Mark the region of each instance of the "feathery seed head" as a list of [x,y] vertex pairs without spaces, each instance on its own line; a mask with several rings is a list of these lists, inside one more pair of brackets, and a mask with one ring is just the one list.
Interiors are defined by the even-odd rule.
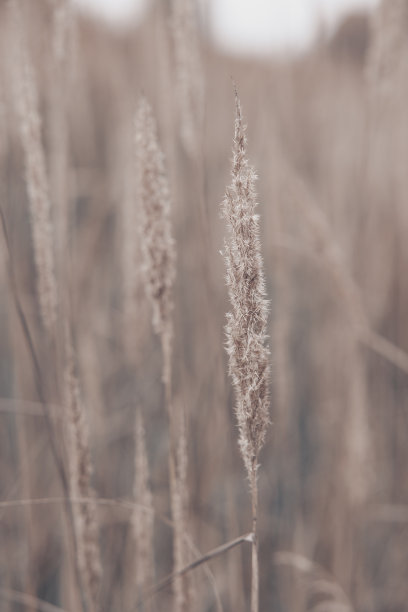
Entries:
[[[141,207],[141,248],[143,260],[142,266],[145,279],[146,292],[151,302],[153,311],[153,326],[156,333],[161,336],[164,352],[171,352],[172,335],[173,286],[175,277],[175,246],[171,232],[169,187],[164,165],[164,157],[158,144],[156,123],[151,109],[146,99],[142,97],[135,121],[136,133],[137,180],[138,197]],[[170,372],[164,372],[164,378],[168,377]]]
[[226,333],[227,337],[226,347],[229,357],[229,371],[236,393],[236,412],[239,429],[239,442],[245,465],[251,480],[255,477],[259,452],[264,442],[269,419],[268,409],[269,401],[268,388],[269,366],[269,352],[266,346],[266,333],[268,309],[268,303],[265,297],[265,288],[259,234],[259,217],[255,212],[256,204],[255,183],[256,175],[247,158],[247,143],[239,98],[235,93],[236,113],[233,152],[232,181],[226,192],[222,208],[222,212],[227,221],[229,235],[225,242],[226,278],[232,309],[227,315]]
[[19,118],[22,145],[24,153],[27,190],[30,207],[30,211],[34,256],[37,278],[37,291],[41,314],[44,325],[48,332],[52,332],[56,322],[57,312],[57,285],[55,275],[53,244],[53,231],[48,179],[46,169],[45,155],[41,135],[41,120],[38,109],[38,94],[34,71],[29,58],[20,3],[13,0],[10,4],[11,14],[11,23],[15,36],[15,75],[14,92]]

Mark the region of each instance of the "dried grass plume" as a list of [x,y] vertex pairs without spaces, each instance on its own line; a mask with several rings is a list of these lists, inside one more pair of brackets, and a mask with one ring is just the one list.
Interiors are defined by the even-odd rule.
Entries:
[[226,333],[227,337],[227,351],[229,355],[229,371],[236,393],[236,412],[239,429],[239,446],[252,484],[256,474],[258,456],[265,439],[267,428],[270,422],[268,409],[269,401],[268,387],[269,369],[269,353],[266,343],[266,334],[268,311],[268,303],[265,297],[265,285],[259,236],[259,217],[256,213],[255,174],[247,159],[247,142],[242,117],[240,101],[236,93],[236,113],[233,152],[232,183],[227,189],[221,212],[227,221],[229,235],[225,242],[225,258],[227,270],[226,278],[232,309],[227,315]]
[[222,208],[223,215],[227,221],[229,235],[225,242],[226,278],[232,309],[227,315],[226,333],[229,358],[229,371],[236,393],[236,413],[239,431],[239,444],[250,482],[252,509],[252,531],[253,535],[252,552],[251,612],[259,612],[259,572],[257,526],[258,493],[257,478],[258,457],[265,440],[267,428],[270,422],[268,409],[269,403],[268,383],[269,375],[269,351],[266,345],[266,334],[268,311],[268,304],[265,298],[265,285],[259,235],[259,217],[255,212],[256,206],[255,183],[256,175],[247,158],[247,143],[239,98],[236,91],[235,96],[236,107],[235,130],[233,150],[232,183],[227,189]]
[[55,326],[57,315],[57,288],[53,247],[53,231],[51,215],[51,205],[44,149],[42,144],[41,121],[38,109],[39,105],[37,87],[32,66],[29,57],[21,7],[17,0],[13,0],[10,4],[11,14],[11,26],[14,34],[15,42],[14,58],[15,62],[15,76],[14,89],[16,105],[19,116],[22,146],[24,153],[26,179],[31,221],[35,264],[37,279],[37,292],[42,320],[45,328],[51,333]]
[[152,305],[154,330],[161,338],[164,360],[163,382],[169,383],[170,375],[170,363],[173,334],[172,316],[173,306],[173,287],[175,276],[175,246],[171,231],[170,210],[170,196],[167,177],[164,165],[164,157],[158,144],[156,123],[150,106],[144,96],[140,102],[135,122],[136,138],[137,198],[141,207],[141,221],[140,225],[141,247],[143,261],[142,265],[146,291]]

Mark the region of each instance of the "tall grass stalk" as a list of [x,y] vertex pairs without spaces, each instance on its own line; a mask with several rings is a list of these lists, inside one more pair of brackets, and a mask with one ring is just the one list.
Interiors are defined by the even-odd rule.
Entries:
[[172,30],[174,47],[175,69],[178,97],[179,113],[181,125],[181,139],[186,151],[191,158],[195,158],[199,149],[199,137],[203,114],[203,72],[201,62],[197,21],[195,12],[196,4],[190,0],[172,0]]
[[69,168],[69,160],[67,106],[67,93],[70,87],[73,16],[73,9],[71,3],[67,0],[54,0],[52,18],[52,60],[50,74],[51,81],[50,104],[50,181],[51,193],[55,208],[55,241],[57,246],[56,265],[58,274],[60,301],[64,301],[61,293],[67,281],[66,277],[68,237]]
[[[176,572],[185,563],[183,533],[186,528],[185,515],[187,489],[185,485],[185,475],[187,467],[186,442],[185,431],[180,407],[173,402],[172,391],[172,349],[174,332],[172,314],[174,305],[173,288],[175,277],[175,247],[171,229],[170,212],[170,194],[163,156],[158,143],[156,123],[151,109],[146,99],[141,98],[136,118],[137,195],[141,207],[140,235],[145,289],[152,308],[152,320],[154,331],[160,336],[163,365],[162,377],[165,390],[165,398],[170,430],[169,467],[171,508],[175,524],[174,537],[174,567]],[[177,612],[188,610],[188,591],[183,580],[175,580],[174,585],[174,608]]]
[[41,121],[38,109],[38,95],[34,72],[29,58],[21,8],[19,0],[11,0],[10,4],[12,20],[12,25],[15,37],[15,60],[16,64],[15,81],[15,100],[19,115],[22,145],[24,153],[27,189],[29,199],[35,264],[37,279],[37,292],[42,320],[45,328],[50,334],[54,331],[57,313],[57,291],[53,245],[53,237],[51,219],[51,205],[46,165],[41,133]]
[[94,491],[91,483],[92,471],[88,426],[83,404],[82,405],[79,382],[76,372],[73,347],[70,333],[67,326],[65,332],[66,365],[65,370],[65,411],[67,427],[67,451],[69,471],[69,480],[70,498],[76,499],[81,498],[87,499],[82,503],[72,505],[77,543],[77,560],[81,576],[81,580],[88,612],[95,612],[99,611],[99,601],[102,572],[98,535],[99,528],[94,500]]
[[152,308],[152,321],[154,330],[160,338],[163,356],[163,381],[166,389],[167,399],[170,406],[171,392],[171,362],[173,335],[172,313],[174,305],[173,300],[173,286],[175,278],[175,246],[171,231],[170,210],[170,196],[168,182],[164,166],[164,160],[158,144],[156,126],[152,111],[146,99],[142,98],[139,105],[135,123],[137,170],[137,197],[141,207],[140,237],[142,254],[142,266],[146,292]]
[[255,174],[247,159],[247,143],[240,102],[236,91],[235,96],[236,112],[233,151],[232,184],[227,188],[222,207],[223,216],[227,219],[229,234],[225,242],[226,277],[232,309],[227,315],[226,333],[229,358],[229,371],[236,393],[236,413],[239,431],[239,445],[249,479],[251,492],[253,541],[252,546],[252,569],[251,612],[257,612],[259,608],[259,572],[257,526],[258,514],[258,495],[257,474],[259,453],[264,443],[270,419],[268,411],[269,403],[268,385],[269,371],[269,352],[266,346],[266,335],[268,304],[265,298],[265,285],[259,235],[259,217],[256,213]]
[[[145,437],[145,432],[141,410],[136,413],[135,428],[135,463],[134,492],[135,506],[132,519],[132,524],[136,547],[136,576],[137,598],[146,598],[147,589],[152,587],[154,576],[154,557],[153,553],[154,517],[152,493],[149,484],[149,471]],[[145,609],[150,609],[150,605],[147,601]]]

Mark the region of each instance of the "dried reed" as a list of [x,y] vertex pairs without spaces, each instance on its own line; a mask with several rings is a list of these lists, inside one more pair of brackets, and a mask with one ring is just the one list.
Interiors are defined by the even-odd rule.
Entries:
[[[140,264],[142,259],[141,246],[142,241],[135,236],[135,230],[138,226],[140,210],[138,210],[137,183],[135,175],[135,144],[133,134],[129,134],[129,121],[133,114],[133,110],[124,113],[124,128],[120,130],[120,150],[119,163],[121,170],[121,182],[122,190],[120,194],[121,204],[121,260],[123,316],[122,335],[124,347],[127,357],[135,369],[138,365],[138,354],[150,317],[149,305],[143,298],[145,294],[144,274]],[[134,330],[132,334],[128,334],[130,329]]]
[[[188,522],[188,493],[187,470],[188,465],[187,460],[187,436],[186,431],[185,416],[180,405],[174,415],[177,419],[176,428],[178,440],[177,439],[176,460],[176,476],[173,488],[171,494],[171,499],[172,513],[174,525],[174,572],[180,572],[184,566],[186,566],[190,558],[189,552],[185,544],[184,535],[186,531]],[[194,592],[192,580],[190,576],[183,576],[175,579],[173,584],[175,599],[175,610],[183,612],[187,612],[191,609],[195,594]]]
[[19,114],[22,145],[24,152],[27,188],[29,200],[35,263],[37,276],[37,291],[43,325],[50,334],[55,327],[57,312],[57,290],[53,246],[53,238],[51,218],[51,205],[45,159],[41,133],[41,121],[38,109],[38,95],[33,68],[29,59],[21,9],[18,0],[10,0],[10,6],[12,13],[12,25],[15,36],[15,58],[16,62],[15,71],[15,101]]
[[135,462],[134,493],[135,505],[132,518],[133,533],[135,538],[136,548],[136,577],[137,597],[145,599],[149,588],[153,586],[154,574],[153,536],[154,520],[154,515],[152,495],[149,484],[149,473],[148,462],[145,439],[145,433],[142,416],[139,410],[136,415],[135,426]]
[[170,193],[164,165],[164,158],[157,141],[157,130],[152,111],[144,96],[140,102],[135,123],[137,183],[137,199],[141,205],[140,226],[140,236],[145,287],[152,309],[152,321],[154,329],[161,339],[163,355],[163,381],[168,389],[171,384],[171,362],[173,331],[172,317],[173,305],[173,287],[175,276],[175,247],[171,231],[170,212]]
[[222,209],[230,233],[225,243],[226,278],[232,310],[227,316],[226,330],[229,359],[229,371],[236,393],[236,415],[238,420],[240,449],[248,473],[251,489],[253,530],[251,612],[259,610],[259,583],[257,525],[257,512],[258,498],[257,475],[259,453],[264,443],[269,422],[268,408],[269,404],[268,384],[269,370],[269,352],[266,346],[266,335],[268,304],[265,298],[265,285],[259,236],[259,217],[255,212],[256,205],[255,184],[256,175],[247,158],[247,143],[240,102],[236,91],[235,95],[236,111],[233,151],[232,182],[227,189]]
[[[161,339],[163,359],[163,378],[170,431],[169,466],[171,506],[175,524],[174,537],[174,564],[176,572],[185,562],[183,532],[186,528],[185,515],[187,488],[185,484],[187,464],[186,439],[181,410],[176,408],[172,396],[172,370],[171,366],[172,354],[173,326],[172,316],[173,306],[173,287],[175,276],[175,247],[171,232],[170,211],[170,193],[164,165],[163,155],[158,144],[157,129],[152,111],[146,99],[142,97],[136,119],[137,194],[141,207],[141,231],[140,235],[145,288],[152,307],[152,321],[154,329]],[[175,580],[174,585],[174,609],[178,612],[187,610],[189,597],[184,580]]]
[[197,7],[191,0],[172,0],[172,29],[174,45],[176,80],[178,88],[178,98],[181,127],[181,137],[183,145],[190,157],[195,158],[199,147],[199,137],[203,113],[203,73],[200,54],[197,21],[195,11]]
[[68,261],[67,253],[69,216],[68,212],[69,190],[69,158],[67,108],[67,94],[69,90],[71,71],[73,16],[73,9],[71,3],[67,0],[53,0],[52,47],[50,106],[50,121],[51,125],[50,134],[50,163],[51,193],[55,208],[55,240],[57,247],[56,255],[60,295],[66,285],[66,268]]
[[99,599],[102,571],[98,538],[98,525],[96,509],[94,501],[94,491],[91,483],[92,469],[88,428],[84,407],[81,401],[79,383],[75,368],[75,363],[72,343],[69,331],[66,328],[65,341],[66,357],[65,380],[65,410],[67,426],[67,454],[68,460],[70,497],[74,499],[83,498],[87,499],[81,504],[72,504],[77,544],[77,560],[81,575],[82,585],[89,612],[96,612],[99,608]]

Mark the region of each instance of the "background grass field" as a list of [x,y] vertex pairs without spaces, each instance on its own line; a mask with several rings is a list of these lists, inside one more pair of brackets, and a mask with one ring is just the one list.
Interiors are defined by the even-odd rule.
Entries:
[[[172,228],[177,254],[174,296],[173,401],[186,413],[188,509],[184,531],[196,548],[189,548],[189,560],[252,529],[248,482],[238,448],[234,400],[225,349],[225,314],[229,308],[222,251],[226,228],[219,211],[230,176],[235,80],[248,127],[249,159],[256,169],[263,259],[270,310],[268,332],[271,355],[270,404],[271,427],[259,462],[260,610],[404,612],[407,600],[408,522],[407,438],[408,316],[408,109],[407,1],[384,0],[376,16],[353,15],[328,39],[323,32],[308,53],[294,58],[247,59],[227,56],[213,48],[183,3],[154,2],[143,23],[122,33],[65,11],[64,2],[21,0],[22,26],[18,33],[7,2],[0,2],[0,203],[7,239],[1,234],[0,303],[0,608],[6,612],[43,609],[46,601],[70,612],[82,609],[64,489],[55,456],[68,474],[70,448],[64,432],[64,326],[68,322],[74,351],[74,368],[88,431],[96,501],[96,516],[102,573],[98,610],[131,612],[138,601],[137,562],[141,554],[132,524],[135,470],[135,416],[142,413],[154,511],[154,581],[173,571],[173,534],[169,496],[168,459],[169,434],[159,338],[154,334],[140,266],[139,208],[135,170],[134,115],[142,93],[149,100],[158,123],[158,139],[164,152],[172,204]],[[41,139],[28,148],[43,150],[51,211],[51,246],[58,297],[58,319],[50,334],[41,315],[27,176],[27,152],[20,134],[25,111],[19,111],[19,40],[33,68]],[[200,568],[191,573],[191,610],[249,610],[251,563],[251,545],[245,542],[207,564],[214,578]],[[174,600],[169,587],[145,604],[145,609],[168,610]]]

